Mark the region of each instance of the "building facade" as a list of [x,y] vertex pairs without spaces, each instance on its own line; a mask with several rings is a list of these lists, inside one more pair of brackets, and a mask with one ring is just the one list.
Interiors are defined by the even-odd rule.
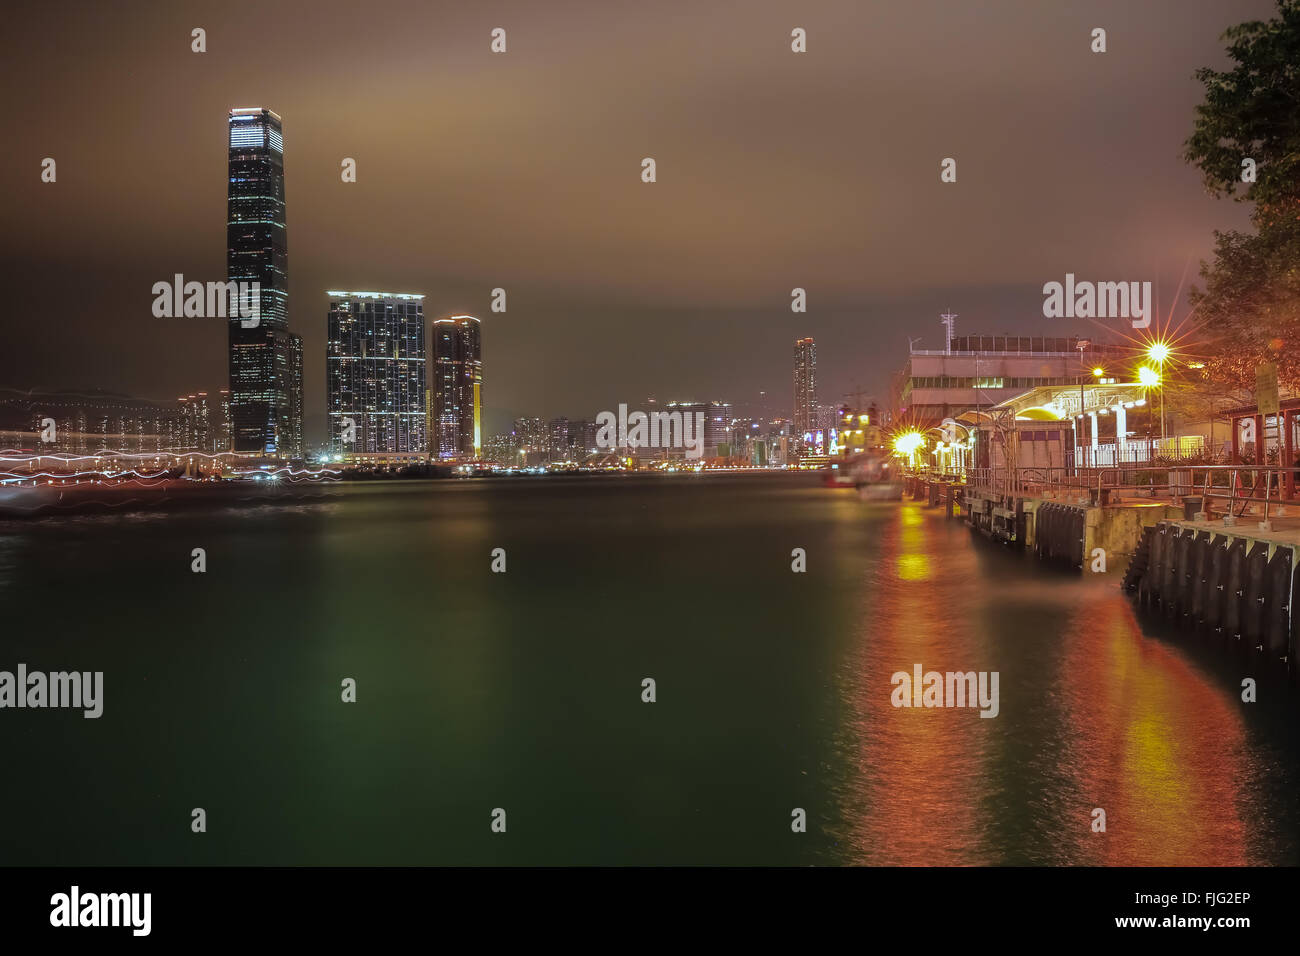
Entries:
[[478,459],[482,451],[482,376],[481,327],[479,319],[465,314],[434,319],[429,332],[429,380],[426,404],[430,429],[430,455],[438,459]]
[[229,112],[229,160],[227,237],[227,279],[232,282],[259,283],[251,317],[233,316],[228,319],[229,374],[232,451],[240,454],[294,458],[302,456],[301,339],[288,330],[287,252],[282,127],[280,115],[263,108],[244,108]]
[[794,352],[793,385],[793,420],[794,436],[798,438],[817,429],[819,425],[819,409],[817,399],[816,353],[815,341],[810,337],[796,340]]
[[130,454],[155,453],[165,456],[173,451],[185,432],[185,411],[179,406],[104,392],[32,392],[0,397],[0,446],[36,454],[63,455],[90,455],[118,451]]
[[548,437],[546,425],[542,418],[516,418],[513,427],[512,438],[515,454],[513,464],[523,466],[535,466],[545,464],[548,459]]
[[422,453],[428,450],[425,329],[422,295],[375,292],[330,292],[327,322],[326,396],[331,448],[335,454]]
[[[916,424],[935,424],[970,410],[987,409],[1037,387],[1073,385],[1120,377],[1125,373],[1116,366],[1125,351],[1119,346],[1103,345],[1087,338],[971,335],[952,337],[946,350],[911,350],[902,392],[900,412]],[[1094,376],[1094,369],[1101,369],[1103,376]]]

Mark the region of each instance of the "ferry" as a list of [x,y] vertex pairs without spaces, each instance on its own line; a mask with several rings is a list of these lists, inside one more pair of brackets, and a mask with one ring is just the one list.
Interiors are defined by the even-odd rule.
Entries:
[[890,461],[890,454],[884,450],[875,448],[832,461],[824,483],[831,487],[855,487],[863,497],[878,498],[899,498],[902,494],[901,476],[896,477],[893,473],[897,465]]

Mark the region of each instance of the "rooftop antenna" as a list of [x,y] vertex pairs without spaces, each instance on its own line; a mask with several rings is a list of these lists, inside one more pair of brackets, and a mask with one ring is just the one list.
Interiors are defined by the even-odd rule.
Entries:
[[951,354],[951,346],[954,335],[954,328],[955,320],[958,316],[948,311],[941,315],[941,324],[946,325],[945,354]]

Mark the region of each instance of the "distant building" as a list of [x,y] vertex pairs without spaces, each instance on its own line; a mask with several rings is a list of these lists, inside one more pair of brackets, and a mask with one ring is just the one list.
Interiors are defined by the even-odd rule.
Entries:
[[788,441],[789,420],[750,416],[733,420],[729,457],[759,467],[770,467],[784,465]]
[[214,454],[215,447],[210,410],[206,392],[198,392],[178,399],[178,413],[172,447],[177,450],[194,450],[207,454]]
[[517,445],[513,434],[492,436],[484,442],[482,449],[482,459],[489,463],[499,465],[509,465],[516,464]]
[[31,453],[61,455],[92,455],[108,451],[167,454],[184,433],[183,412],[177,405],[140,399],[106,392],[61,392],[27,392],[0,397],[0,447],[19,449]]
[[569,421],[569,443],[575,461],[581,462],[589,456],[600,453],[596,441],[599,429],[597,423],[593,420]]
[[947,350],[911,349],[900,408],[910,422],[935,424],[973,409],[989,408],[1039,386],[1075,385],[1094,382],[1093,368],[1115,373],[1104,378],[1122,377],[1117,367],[1109,367],[1124,355],[1122,347],[1104,345],[1080,337],[1005,336],[974,335],[953,337]]
[[425,321],[423,311],[423,295],[376,292],[340,292],[328,292],[326,375],[326,398],[332,451],[336,454],[371,455],[382,453],[424,453],[427,449]]
[[793,378],[794,385],[793,406],[793,418],[794,434],[797,439],[805,434],[815,431],[819,426],[819,408],[817,399],[816,348],[814,341],[811,337],[798,339],[795,344]]
[[213,453],[229,452],[231,448],[232,433],[231,428],[230,405],[230,389],[222,388],[219,392],[215,414],[214,435],[215,433]]
[[549,461],[555,462],[572,460],[573,456],[570,438],[570,423],[567,418],[562,417],[549,420],[547,427],[547,451]]
[[228,119],[228,154],[227,277],[230,282],[259,283],[254,326],[244,327],[244,317],[236,315],[228,319],[230,398],[233,451],[254,456],[302,457],[301,382],[301,339],[289,331],[287,301],[287,252],[282,127],[280,116],[267,108],[231,109]]
[[[695,419],[691,418],[692,438],[702,441],[702,457],[710,458],[729,453],[732,436],[732,411],[730,403],[717,401],[707,402],[683,401],[671,401],[662,406],[662,410],[669,413],[680,412],[684,422],[687,415],[702,414],[704,423],[703,436],[694,435]],[[643,449],[640,453],[648,457],[685,457],[685,448],[664,446],[660,448]]]
[[541,418],[523,418],[515,420],[513,436],[516,453],[514,464],[526,466],[540,465],[546,463],[548,443],[546,426]]
[[431,432],[430,451],[432,456],[441,459],[478,459],[482,454],[482,380],[481,328],[479,319],[465,314],[435,319],[430,328],[429,358],[430,362],[427,406]]
[[285,457],[302,458],[305,454],[305,409],[303,379],[304,357],[303,341],[300,335],[290,334],[289,340],[290,350],[290,375],[289,384],[290,412],[288,426],[289,443],[287,451],[282,451]]

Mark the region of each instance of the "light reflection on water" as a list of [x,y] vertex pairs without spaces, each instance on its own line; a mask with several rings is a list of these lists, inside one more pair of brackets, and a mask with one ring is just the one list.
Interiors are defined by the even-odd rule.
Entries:
[[[1236,673],[1256,674],[1210,654],[1205,667],[1172,641],[1145,635],[1114,574],[1081,577],[1036,568],[917,504],[904,502],[880,530],[880,560],[864,581],[862,622],[853,659],[840,675],[839,688],[850,717],[848,731],[836,739],[848,772],[839,791],[845,809],[843,834],[851,861],[874,864],[1240,865],[1296,861],[1295,732],[1276,723],[1295,716],[1294,705],[1272,714],[1250,712],[1235,693]],[[984,720],[976,710],[895,708],[890,704],[890,675],[919,663],[928,671],[1000,671],[1001,714]],[[1106,812],[1106,833],[1092,832],[1093,808]]]
[[[0,664],[105,670],[107,706],[100,722],[29,711],[0,713],[0,741],[12,765],[29,768],[23,788],[0,788],[0,819],[23,822],[0,831],[0,862],[341,864],[1219,864],[1299,862],[1296,700],[1264,686],[1260,705],[1241,705],[1235,688],[1249,668],[1201,640],[1157,637],[1118,590],[1118,576],[1048,572],[917,503],[866,502],[803,477],[747,477],[383,483],[344,487],[336,500],[202,511],[61,518],[0,526],[0,596],[10,625],[0,639]],[[919,664],[927,671],[999,671],[1000,715],[981,719],[977,710],[893,708],[891,675]],[[184,824],[199,792],[229,838],[194,842]],[[483,813],[508,801],[512,839],[493,840]],[[341,676],[358,678],[358,705],[337,703]],[[488,571],[494,547],[509,551],[507,575]],[[808,810],[808,833],[790,832],[791,807]],[[191,548],[207,549],[207,574],[190,573]],[[657,678],[659,702],[641,703],[641,679]],[[807,573],[791,573],[792,548],[807,550]],[[1095,807],[1107,811],[1107,833],[1090,831]]]

